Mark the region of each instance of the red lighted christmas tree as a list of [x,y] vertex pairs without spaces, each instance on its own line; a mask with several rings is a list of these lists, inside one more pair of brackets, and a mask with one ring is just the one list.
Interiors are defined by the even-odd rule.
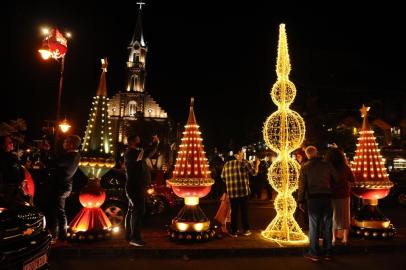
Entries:
[[369,108],[364,105],[360,110],[363,118],[363,122],[358,141],[357,148],[353,163],[352,169],[356,180],[355,186],[370,187],[382,187],[389,188],[393,185],[390,181],[379,149],[374,135],[374,132],[370,127],[367,116]]
[[202,142],[201,133],[197,124],[193,108],[194,104],[194,100],[192,97],[191,102],[189,115],[178,154],[172,179],[168,181],[176,195],[185,199],[185,206],[180,210],[178,214],[173,220],[169,231],[171,239],[184,240],[207,240],[214,236],[214,232],[210,228],[210,221],[205,215],[199,206],[199,199],[205,196],[210,192],[211,186],[214,182],[210,175],[209,167]]
[[352,193],[363,200],[363,208],[353,216],[351,222],[352,228],[352,232],[359,236],[384,237],[393,237],[395,230],[389,219],[384,216],[378,208],[378,200],[383,198],[388,195],[393,184],[389,179],[378,145],[373,131],[370,126],[367,118],[368,112],[370,108],[363,105],[360,111],[363,118],[363,122],[358,141],[356,153],[352,165],[352,170],[356,179],[352,185]]
[[194,100],[192,97],[191,101],[189,117],[184,131],[182,140],[176,161],[175,169],[173,173],[173,181],[178,182],[183,182],[188,185],[191,180],[195,185],[209,180],[211,181],[209,167],[202,142],[201,133],[197,124],[193,108]]

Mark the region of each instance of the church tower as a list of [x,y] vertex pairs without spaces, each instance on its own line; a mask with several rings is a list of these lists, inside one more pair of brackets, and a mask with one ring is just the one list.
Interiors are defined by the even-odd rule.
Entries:
[[147,90],[146,85],[146,64],[148,48],[143,33],[143,25],[142,14],[144,2],[138,2],[139,7],[135,27],[133,35],[128,45],[129,54],[126,64],[127,79],[125,83],[125,90],[118,93],[111,98],[109,104],[109,113],[113,126],[114,145],[118,145],[117,154],[120,152],[120,148],[127,143],[127,137],[132,134],[138,134],[144,142],[148,144],[151,134],[157,134],[163,143],[167,140],[168,145],[170,144],[171,124],[166,113],[150,95]]

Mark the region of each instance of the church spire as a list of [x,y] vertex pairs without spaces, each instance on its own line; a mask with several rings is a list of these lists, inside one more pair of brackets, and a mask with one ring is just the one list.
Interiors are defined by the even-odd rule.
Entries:
[[140,45],[145,47],[146,46],[143,35],[142,20],[142,6],[146,4],[145,3],[141,1],[136,3],[139,5],[139,9],[137,19],[135,28],[132,39],[130,43],[130,48],[134,46],[137,41],[141,44]]
[[127,84],[126,90],[130,92],[144,92],[145,76],[146,76],[145,67],[146,61],[147,47],[143,37],[142,18],[142,8],[145,3],[141,1],[137,3],[139,7],[138,15],[134,33],[132,38],[129,44],[128,49],[130,50],[127,65],[127,71],[128,75]]

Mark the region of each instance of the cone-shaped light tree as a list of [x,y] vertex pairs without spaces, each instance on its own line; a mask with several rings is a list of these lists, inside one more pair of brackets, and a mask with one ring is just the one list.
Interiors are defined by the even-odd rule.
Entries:
[[84,137],[81,156],[82,156],[79,166],[81,170],[89,179],[88,183],[82,190],[79,196],[79,199],[84,208],[76,215],[69,225],[69,232],[68,236],[73,240],[85,240],[102,239],[110,236],[110,232],[112,228],[111,223],[100,207],[103,203],[106,195],[104,190],[100,185],[100,178],[115,165],[114,159],[112,157],[111,133],[110,122],[108,114],[106,79],[107,65],[107,59],[102,59],[102,72],[96,96],[93,99],[90,116]]
[[271,96],[274,103],[278,106],[278,110],[271,114],[267,119],[264,125],[263,133],[265,142],[269,148],[278,154],[277,158],[272,164],[268,172],[268,178],[270,183],[277,193],[274,204],[276,212],[276,216],[268,226],[262,233],[263,237],[276,241],[282,244],[299,244],[307,242],[308,238],[302,231],[300,227],[295,220],[293,215],[296,208],[296,203],[292,194],[298,187],[298,179],[300,166],[297,161],[290,157],[290,153],[297,148],[303,143],[305,134],[305,126],[304,121],[300,115],[289,108],[295,98],[296,92],[295,86],[289,79],[289,75],[291,68],[287,43],[287,36],[285,30],[285,25],[281,24],[279,28],[279,34],[278,53],[276,66],[277,80],[273,86],[271,92]]
[[190,105],[190,110],[188,120],[185,129],[176,161],[175,168],[173,172],[173,177],[168,182],[177,196],[184,198],[185,205],[178,214],[172,221],[169,232],[171,238],[175,240],[207,240],[214,236],[214,232],[210,227],[210,221],[199,206],[199,199],[205,196],[209,193],[214,181],[211,177],[208,162],[206,158],[201,136],[194,112],[194,100],[192,97]]
[[367,118],[368,112],[370,108],[363,105],[360,111],[363,118],[363,123],[359,134],[356,152],[351,166],[355,177],[355,180],[352,186],[352,193],[363,200],[364,205],[359,212],[354,215],[351,221],[352,228],[352,232],[360,236],[383,237],[393,237],[395,230],[389,219],[384,216],[378,208],[378,200],[387,196],[393,184],[389,179],[378,145],[373,131],[370,126]]

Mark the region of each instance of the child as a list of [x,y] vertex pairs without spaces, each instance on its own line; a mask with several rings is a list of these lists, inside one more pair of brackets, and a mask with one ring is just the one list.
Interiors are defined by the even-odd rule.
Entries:
[[221,198],[220,197],[221,203],[217,212],[214,218],[215,220],[221,224],[221,229],[224,234],[228,234],[227,227],[227,222],[229,223],[231,220],[231,207],[229,198],[227,194],[228,193],[223,193],[222,197]]

